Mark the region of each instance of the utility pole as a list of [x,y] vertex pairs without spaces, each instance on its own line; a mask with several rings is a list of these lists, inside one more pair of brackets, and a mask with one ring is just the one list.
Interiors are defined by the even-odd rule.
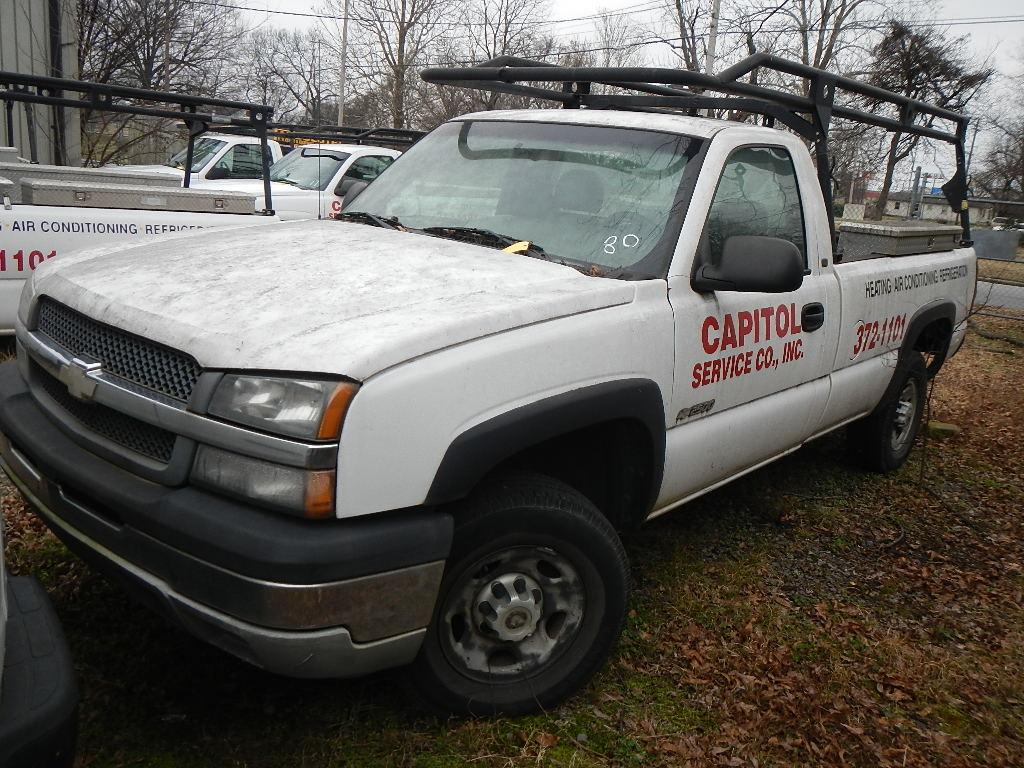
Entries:
[[914,218],[923,219],[923,215],[924,197],[928,188],[929,182],[931,178],[931,173],[925,173],[922,178],[918,193],[918,203]]
[[920,190],[921,175],[922,169],[918,165],[915,170],[914,180],[912,185],[909,204],[906,219],[916,218],[915,212],[918,202],[918,197]]
[[341,39],[341,57],[339,77],[339,91],[338,114],[337,121],[339,126],[344,125],[345,98],[346,86],[347,40],[349,9],[349,0],[344,0],[343,11]]
[[163,87],[165,91],[170,91],[170,53],[171,31],[171,0],[165,0],[165,19],[163,61]]
[[716,47],[720,9],[720,0],[713,0],[711,8],[711,13],[708,36],[708,40],[705,70],[705,74],[712,75],[715,62]]

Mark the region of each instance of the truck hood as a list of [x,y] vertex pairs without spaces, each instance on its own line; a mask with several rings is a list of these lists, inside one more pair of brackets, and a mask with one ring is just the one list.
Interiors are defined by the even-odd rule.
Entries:
[[[204,182],[207,186],[226,191],[238,191],[263,196],[263,179],[245,179],[243,180],[217,180]],[[303,189],[291,184],[271,181],[271,187],[272,197],[317,197],[318,192],[314,190]],[[331,197],[331,192],[325,190],[321,194],[326,197]]]
[[586,276],[572,268],[524,256],[423,235],[335,221],[304,221],[263,226],[257,232],[245,227],[172,237],[156,242],[89,249],[46,264],[34,273],[33,295],[46,294],[95,319],[192,354],[204,367],[324,372],[364,379],[391,366],[440,349],[522,326],[630,302],[636,290],[630,282]]

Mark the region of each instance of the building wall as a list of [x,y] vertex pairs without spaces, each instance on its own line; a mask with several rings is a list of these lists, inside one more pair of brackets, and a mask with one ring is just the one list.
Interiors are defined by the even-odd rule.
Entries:
[[[49,0],[0,0],[0,70],[43,76],[51,75]],[[33,122],[37,162],[50,164],[55,161],[54,142],[59,133],[56,120],[61,114],[68,165],[80,164],[80,110],[70,108],[58,109],[46,106],[13,102],[13,119],[9,118],[7,102],[0,101],[0,145],[7,145],[13,131],[13,142],[22,157],[31,158],[30,116]],[[57,3],[60,10],[63,77],[77,78],[77,40],[73,12],[74,4],[64,0]]]
[[[957,224],[957,215],[946,202],[933,202],[926,199],[922,204],[922,219],[928,221],[951,224]],[[971,222],[976,223],[987,223],[993,217],[993,207],[989,204],[972,202],[970,209]],[[910,204],[907,200],[895,200],[889,199],[886,204],[885,215],[903,218],[909,216]]]

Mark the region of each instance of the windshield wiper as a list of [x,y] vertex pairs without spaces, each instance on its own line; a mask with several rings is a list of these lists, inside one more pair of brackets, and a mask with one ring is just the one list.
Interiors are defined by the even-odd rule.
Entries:
[[271,181],[277,183],[282,183],[291,185],[299,187],[300,186],[298,182],[292,179],[286,178],[288,177],[274,178],[272,176]]
[[433,235],[468,242],[475,244],[503,248],[522,242],[527,242],[526,254],[545,258],[549,258],[544,248],[530,241],[481,228],[454,226],[433,226],[423,228],[419,231]]
[[371,213],[363,211],[344,211],[337,215],[336,219],[348,219],[384,228],[405,231],[406,229],[396,217],[384,217]]

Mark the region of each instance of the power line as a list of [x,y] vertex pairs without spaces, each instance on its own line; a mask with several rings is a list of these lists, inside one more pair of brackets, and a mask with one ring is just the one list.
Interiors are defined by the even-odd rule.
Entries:
[[[210,0],[187,0],[193,5],[213,7],[229,10],[242,10],[257,13],[323,20],[340,21],[347,19],[351,21],[367,21],[367,19],[352,15],[347,16],[336,14],[270,9]],[[646,12],[659,9],[665,4],[652,1],[643,2],[612,11],[570,18],[518,22],[520,26],[531,26],[554,25],[566,23],[601,19]],[[491,26],[481,22],[461,22],[460,26]],[[387,23],[398,23],[388,20],[383,20]]]

